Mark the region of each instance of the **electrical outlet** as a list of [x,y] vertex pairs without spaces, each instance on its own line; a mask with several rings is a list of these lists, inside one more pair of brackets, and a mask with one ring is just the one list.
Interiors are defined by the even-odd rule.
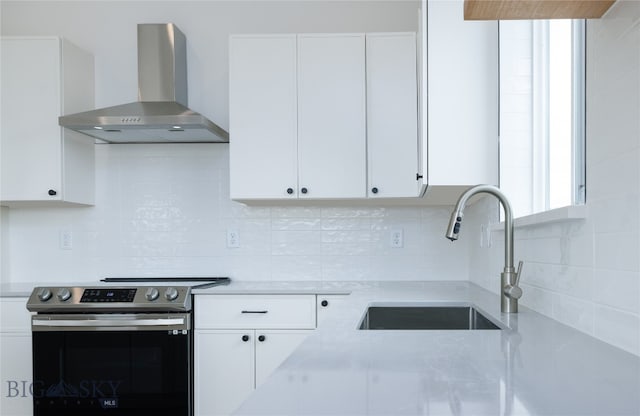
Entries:
[[61,230],[59,234],[59,245],[60,249],[67,250],[71,250],[73,246],[73,236],[71,231],[69,230]]
[[390,244],[392,248],[402,248],[403,246],[403,230],[401,229],[391,230],[391,239]]
[[227,229],[227,248],[236,248],[240,247],[239,234],[237,230],[233,230],[229,229],[228,231]]

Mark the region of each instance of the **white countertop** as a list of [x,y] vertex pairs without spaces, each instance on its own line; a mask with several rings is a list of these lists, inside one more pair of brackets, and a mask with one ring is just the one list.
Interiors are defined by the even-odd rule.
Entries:
[[329,281],[325,282],[317,281],[273,281],[269,282],[245,281],[233,281],[228,285],[222,285],[207,289],[192,289],[193,294],[253,294],[342,294],[346,295],[350,294],[352,290],[362,288],[369,288],[376,283],[358,282],[339,282]]
[[[331,289],[352,291],[343,303],[335,303],[325,321],[237,411],[236,415],[525,415],[640,415],[640,358],[596,339],[521,306],[518,314],[500,314],[499,297],[468,282],[379,282],[334,284]],[[415,302],[419,303],[460,302],[473,304],[504,326],[506,330],[450,331],[363,331],[356,328],[369,304],[380,302]],[[198,293],[239,292],[240,286],[214,289]],[[279,287],[295,292],[297,283]],[[252,284],[247,281],[246,286],[250,293]]]
[[[314,294],[342,294],[347,295],[354,289],[371,287],[373,283],[346,282],[336,282],[302,281],[298,282],[282,281],[265,282],[247,281],[233,281],[228,285],[221,285],[206,289],[192,289],[192,294]],[[34,287],[42,286],[51,287],[71,287],[76,286],[83,287],[113,285],[124,286],[160,285],[166,284],[151,281],[147,283],[141,282],[106,283],[99,281],[83,282],[26,282],[22,283],[14,282],[0,284],[0,297],[30,297]],[[193,284],[202,284],[207,282],[196,282]]]
[[[640,358],[589,336],[521,306],[518,314],[500,314],[499,297],[469,282],[234,282],[230,285],[194,290],[194,294],[351,294],[341,302],[333,302],[324,321],[306,340],[237,411],[237,415],[510,415],[640,415]],[[454,331],[365,331],[356,329],[367,307],[371,304],[386,303],[471,303],[504,326],[506,330]],[[28,296],[35,283],[2,285],[1,296]]]

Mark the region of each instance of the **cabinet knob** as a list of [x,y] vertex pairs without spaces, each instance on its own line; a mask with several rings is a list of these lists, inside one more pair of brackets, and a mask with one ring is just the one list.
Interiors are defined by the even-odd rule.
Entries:
[[260,342],[264,342],[266,339],[267,338],[263,335],[261,335],[258,337],[258,341]]
[[306,194],[308,193],[308,189],[306,187],[302,187],[304,188],[301,188],[301,192],[302,194]]
[[54,189],[49,189],[48,191],[48,195],[53,196],[57,195],[57,191],[53,190]]
[[321,306],[326,307],[328,306],[329,302],[326,300],[322,300],[321,302]]
[[377,187],[373,187],[371,190],[373,194],[377,194],[378,193],[378,189]]
[[293,189],[291,188],[287,188],[286,192],[290,195],[293,194]]
[[416,173],[416,180],[419,180],[423,178],[423,175],[419,173]]
[[249,341],[250,337],[247,335],[243,335],[242,337],[242,341],[245,342]]

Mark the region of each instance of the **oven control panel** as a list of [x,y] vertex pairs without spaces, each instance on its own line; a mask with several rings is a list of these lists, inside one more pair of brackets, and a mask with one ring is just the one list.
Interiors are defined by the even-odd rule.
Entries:
[[124,289],[112,289],[108,288],[104,289],[99,289],[93,288],[91,289],[84,289],[80,302],[80,303],[95,302],[126,302],[130,303],[134,301],[137,290],[136,288]]
[[181,311],[191,311],[191,291],[189,286],[173,286],[111,287],[105,286],[103,287],[35,287],[27,303],[27,309],[34,312],[74,312],[78,313],[104,311],[108,312]]

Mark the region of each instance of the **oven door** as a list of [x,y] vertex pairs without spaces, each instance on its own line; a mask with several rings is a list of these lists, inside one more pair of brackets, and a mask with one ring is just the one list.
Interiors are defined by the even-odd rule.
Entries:
[[190,314],[115,314],[81,315],[60,314],[56,315],[37,315],[32,317],[33,352],[34,416],[53,415],[123,415],[192,415],[192,342],[191,319]]

